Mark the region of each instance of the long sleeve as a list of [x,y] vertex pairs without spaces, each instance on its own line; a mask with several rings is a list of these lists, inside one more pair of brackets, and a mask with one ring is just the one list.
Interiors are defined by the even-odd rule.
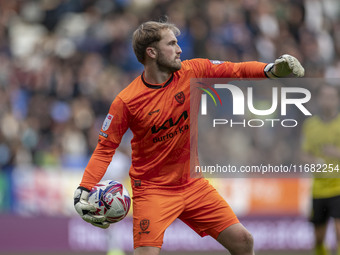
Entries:
[[105,173],[109,164],[110,164],[112,157],[114,154],[116,149],[115,148],[98,143],[92,155],[83,175],[82,182],[81,180],[80,186],[90,189],[101,180]]
[[265,63],[255,61],[235,63],[226,61],[211,61],[207,59],[193,59],[188,61],[195,72],[196,77],[201,78],[266,78],[264,71],[264,69],[267,64]]
[[124,134],[129,126],[129,112],[127,108],[121,99],[118,96],[113,102],[110,108],[109,112],[104,121],[101,130],[100,130],[98,143],[93,153],[87,166],[86,166],[80,186],[90,189],[97,183],[101,180],[105,173],[107,168],[111,161],[116,149],[119,145]]
[[233,77],[240,78],[266,78],[266,76],[264,72],[264,68],[268,64],[259,62],[253,61],[250,62],[234,63],[233,66]]

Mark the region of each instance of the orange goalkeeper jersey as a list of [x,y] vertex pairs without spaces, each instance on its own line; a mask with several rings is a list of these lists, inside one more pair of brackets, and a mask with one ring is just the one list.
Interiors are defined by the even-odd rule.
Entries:
[[265,63],[253,62],[234,63],[230,62],[216,62],[204,59],[183,60],[181,69],[174,73],[164,84],[150,84],[145,81],[142,75],[138,77],[115,98],[101,129],[97,146],[86,168],[80,186],[90,189],[101,180],[124,133],[129,127],[133,133],[133,137],[131,141],[132,153],[132,163],[129,174],[132,180],[140,180],[144,185],[167,186],[183,185],[191,181],[190,174],[190,78],[266,78],[264,71]]

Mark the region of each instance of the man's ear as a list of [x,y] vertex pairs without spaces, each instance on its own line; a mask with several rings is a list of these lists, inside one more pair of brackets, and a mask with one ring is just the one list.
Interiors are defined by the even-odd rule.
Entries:
[[155,59],[157,56],[157,52],[155,48],[153,47],[147,47],[146,49],[146,53],[150,58]]

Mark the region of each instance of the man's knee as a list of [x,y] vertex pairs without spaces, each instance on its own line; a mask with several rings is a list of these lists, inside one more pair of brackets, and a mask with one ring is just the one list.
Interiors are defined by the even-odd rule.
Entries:
[[236,236],[235,235],[236,240],[234,241],[234,245],[232,245],[231,250],[233,250],[238,253],[242,253],[243,255],[243,252],[247,253],[251,253],[249,252],[253,251],[254,241],[253,237],[250,232],[245,229],[242,231],[238,232]]
[[253,254],[253,250],[254,240],[252,236],[247,229],[242,226],[242,224],[236,224],[229,227],[220,233],[220,234],[217,240],[226,248],[232,253],[230,254]]
[[160,248],[156,247],[146,246],[142,246],[144,247],[139,247],[134,250],[134,255],[159,255],[160,253]]
[[324,241],[326,233],[327,228],[327,224],[314,224],[315,243],[316,246],[321,245],[325,242]]
[[254,245],[254,240],[252,234],[246,230],[242,233],[241,239],[244,244],[245,249],[246,247],[246,250],[252,250]]

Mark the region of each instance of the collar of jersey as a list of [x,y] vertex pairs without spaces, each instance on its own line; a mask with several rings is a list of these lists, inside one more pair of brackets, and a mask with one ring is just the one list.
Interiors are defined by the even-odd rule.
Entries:
[[146,82],[144,78],[144,71],[141,76],[141,78],[144,84],[145,85],[149,88],[156,89],[164,88],[169,85],[172,81],[174,76],[173,72],[171,76],[167,81],[166,81],[164,85],[162,84],[151,84]]

